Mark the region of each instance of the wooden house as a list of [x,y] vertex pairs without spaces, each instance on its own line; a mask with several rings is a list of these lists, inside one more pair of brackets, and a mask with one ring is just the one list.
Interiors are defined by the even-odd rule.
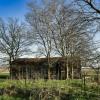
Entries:
[[75,58],[74,61],[70,60],[71,59],[67,60],[61,57],[54,57],[49,59],[49,63],[48,64],[48,59],[46,58],[19,58],[14,61],[12,61],[11,70],[11,72],[10,72],[13,78],[20,79],[28,78],[29,79],[48,79],[48,69],[50,69],[49,75],[50,73],[50,79],[60,79],[64,80],[62,79],[73,78],[80,78],[81,74],[81,63],[79,59]]

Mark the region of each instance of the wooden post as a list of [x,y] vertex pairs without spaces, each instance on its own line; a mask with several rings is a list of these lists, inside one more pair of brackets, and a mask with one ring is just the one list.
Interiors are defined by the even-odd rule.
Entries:
[[74,74],[73,65],[72,63],[72,80],[74,78]]
[[51,74],[50,70],[50,66],[49,65],[48,72],[48,79],[52,79],[51,78],[50,72]]

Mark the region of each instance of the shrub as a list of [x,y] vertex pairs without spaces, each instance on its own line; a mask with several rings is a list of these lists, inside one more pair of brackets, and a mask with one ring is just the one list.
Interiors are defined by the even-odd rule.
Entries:
[[8,79],[9,78],[9,74],[5,73],[4,74],[0,74],[0,79]]

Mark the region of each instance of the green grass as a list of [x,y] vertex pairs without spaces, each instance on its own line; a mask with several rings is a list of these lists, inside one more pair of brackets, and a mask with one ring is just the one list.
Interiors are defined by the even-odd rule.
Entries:
[[1,79],[0,80],[0,87],[5,87],[3,86],[7,87],[9,85],[15,85],[22,88],[32,88],[33,86],[39,88],[45,88],[43,87],[48,88],[54,87],[57,88],[66,88],[71,86],[71,85],[76,83],[77,84],[81,84],[81,80],[46,80],[48,81],[42,80],[25,80],[27,81],[23,80],[11,80],[7,79],[9,80]]
[[[12,85],[22,88],[25,88],[30,89],[35,87],[36,88],[41,88],[39,89],[44,88],[50,88],[48,89],[53,88],[61,90],[67,90],[71,88],[79,89],[79,91],[82,87],[83,86],[82,83],[81,79],[75,79],[77,80],[73,79],[75,80],[68,79],[70,80],[46,80],[48,81],[42,80],[25,80],[27,81],[23,80],[8,80],[10,79],[6,80],[2,79],[0,81],[0,88],[7,87],[11,86]],[[97,88],[97,84],[94,82],[92,83],[87,81],[86,84],[86,88],[93,88],[93,90],[96,86]]]
[[8,79],[9,77],[9,73],[0,73],[0,79]]
[[22,98],[18,97],[9,96],[7,95],[2,95],[4,96],[0,96],[0,100],[22,100]]
[[[66,94],[71,94],[71,95],[70,99],[67,99],[69,100],[99,100],[100,97],[98,98],[97,96],[99,95],[100,96],[100,85],[98,86],[99,85],[95,82],[87,79],[86,81],[85,90],[84,92],[84,86],[81,79],[76,79],[70,80],[72,79],[64,80],[47,80],[47,81],[42,79],[38,80],[12,80],[8,79],[9,75],[9,73],[1,73],[0,76],[0,88],[5,88],[5,89],[12,86],[16,86],[16,87],[21,89],[24,90],[29,90],[34,89],[32,90],[36,89],[36,92],[34,94],[35,97],[37,96],[38,97],[40,91],[44,90],[42,89],[46,89],[52,94],[53,94],[55,90],[58,94],[59,92],[59,96],[55,96],[54,94],[54,98],[57,98],[55,99],[48,99],[51,100],[67,100],[66,98]],[[18,95],[16,95],[18,96],[5,94],[0,96],[0,100],[39,100],[37,99],[29,99],[25,97],[25,98],[22,97]],[[88,74],[92,73],[92,74],[95,72],[89,72]],[[59,97],[62,97],[62,99],[59,99]],[[44,100],[43,98],[42,100]],[[63,99],[64,98],[66,99]]]
[[[69,99],[72,100],[98,100],[100,99],[95,99],[99,92],[99,96],[100,94],[100,86],[96,86],[98,85],[94,82],[92,83],[88,81],[86,82],[85,91],[85,97],[84,95],[84,91],[81,79],[75,80],[76,79],[72,80],[71,79],[67,80],[46,80],[48,81],[42,80],[25,80],[27,81],[23,80],[2,80],[4,79],[0,80],[0,88],[6,88],[11,86],[15,86],[19,88],[24,90],[27,89],[25,90],[37,89],[37,91],[40,91],[46,88],[47,89],[50,91],[58,91],[59,93],[70,94],[71,94],[73,98],[79,98],[77,99]],[[14,96],[2,95],[4,96],[0,96],[0,100],[22,100],[22,98],[18,96]],[[55,100],[55,99],[49,99],[51,100]],[[59,100],[57,98],[56,100]],[[1,99],[2,98],[4,99]]]

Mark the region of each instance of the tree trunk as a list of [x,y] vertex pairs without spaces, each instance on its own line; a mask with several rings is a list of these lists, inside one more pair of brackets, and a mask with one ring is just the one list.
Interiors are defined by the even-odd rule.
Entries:
[[69,79],[69,68],[67,63],[67,79]]
[[9,60],[9,67],[10,75],[10,79],[12,79],[12,67],[11,60]]
[[67,59],[67,67],[66,65],[67,69],[67,79],[69,79],[69,66],[68,62],[69,64],[68,60],[68,56]]
[[51,68],[50,63],[50,55],[49,52],[47,56],[48,68],[48,78],[50,81],[51,77],[51,73],[50,66]]

